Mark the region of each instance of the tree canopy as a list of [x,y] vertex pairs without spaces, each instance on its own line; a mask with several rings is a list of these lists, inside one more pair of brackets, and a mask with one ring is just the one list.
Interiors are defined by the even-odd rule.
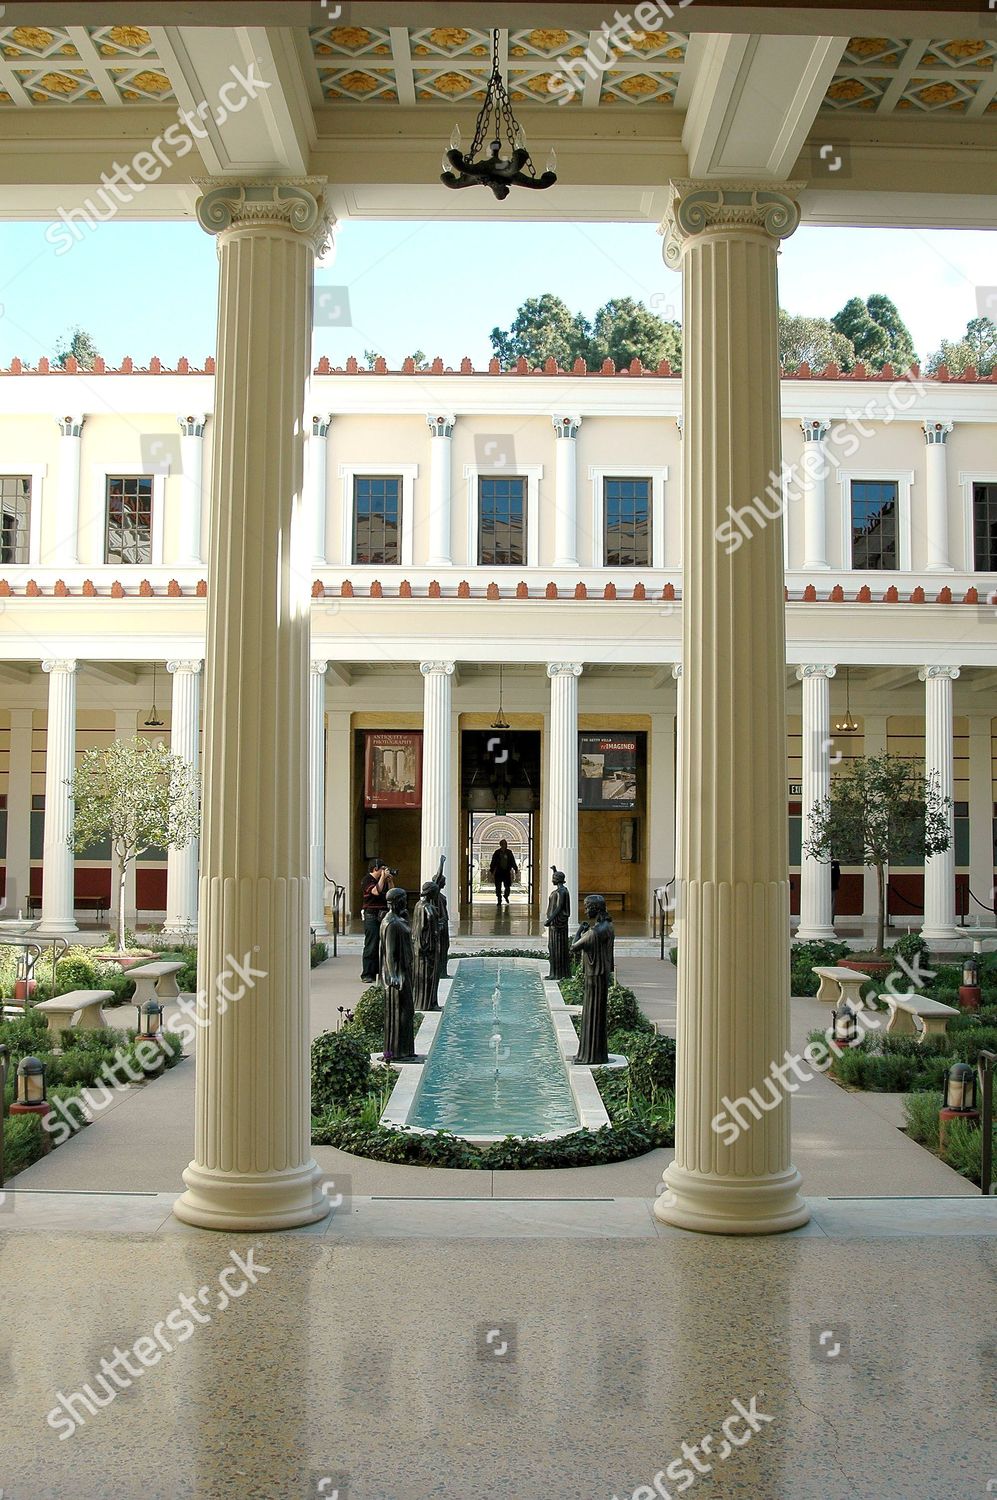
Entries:
[[990,376],[997,365],[997,325],[990,317],[978,317],[969,321],[963,339],[956,341],[942,340],[939,349],[930,356],[927,373],[934,375],[943,364],[952,376],[962,376],[968,368],[975,367],[981,376]]
[[908,370],[917,360],[911,335],[892,300],[883,294],[874,293],[865,302],[859,297],[851,298],[831,320],[834,329],[850,341],[854,349],[853,363],[861,362],[873,369],[880,369],[887,363],[899,372]]
[[666,358],[678,370],[681,360],[681,332],[678,324],[664,319],[631,297],[613,298],[599,308],[591,322],[581,312],[573,313],[559,296],[549,293],[525,300],[508,330],[493,328],[490,337],[494,353],[504,367],[510,367],[523,356],[531,367],[542,367],[548,358],[553,358],[561,368],[570,369],[575,360],[581,357],[590,369],[598,368],[607,357],[619,368],[638,358],[645,367],[652,368]]
[[54,355],[55,363],[64,369],[70,357],[75,358],[81,370],[91,370],[100,354],[91,335],[85,330],[77,325],[65,334],[58,340]]
[[820,372],[829,364],[835,363],[845,370],[852,367],[856,358],[852,341],[837,330],[829,319],[800,315],[792,315],[780,308],[779,317],[779,340],[781,365],[784,370],[792,372],[805,362],[813,372]]

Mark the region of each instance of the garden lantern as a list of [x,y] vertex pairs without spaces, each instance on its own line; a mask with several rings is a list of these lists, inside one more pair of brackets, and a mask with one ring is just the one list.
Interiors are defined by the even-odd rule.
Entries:
[[965,1009],[978,1010],[981,1003],[980,972],[980,964],[979,959],[975,953],[963,961],[962,982],[959,991],[959,1002]]
[[45,1066],[38,1058],[30,1056],[22,1059],[17,1068],[15,1098],[15,1105],[31,1107],[47,1104],[45,1086]]
[[963,1062],[955,1062],[946,1076],[942,1107],[939,1113],[939,1145],[944,1148],[946,1141],[948,1123],[953,1120],[963,1120],[974,1124],[979,1122],[979,1111],[976,1106],[977,1090],[977,1076],[975,1070]]
[[945,1109],[958,1114],[976,1114],[976,1073],[967,1063],[957,1062],[949,1070],[946,1080],[945,1095]]
[[836,1045],[849,1047],[856,1044],[860,1040],[860,1036],[856,1011],[846,999],[837,1008],[833,1014],[833,1040]]
[[[140,1009],[139,1014],[140,1020],[139,1031],[142,1036],[155,1038],[161,1030],[164,1008],[157,1000],[153,999],[146,1002]],[[142,1023],[144,1018],[144,1027]]]

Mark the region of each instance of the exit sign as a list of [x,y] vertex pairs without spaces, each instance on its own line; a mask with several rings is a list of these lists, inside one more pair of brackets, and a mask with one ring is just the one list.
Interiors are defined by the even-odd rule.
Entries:
[[789,781],[789,796],[792,798],[797,798],[802,796],[802,782]]

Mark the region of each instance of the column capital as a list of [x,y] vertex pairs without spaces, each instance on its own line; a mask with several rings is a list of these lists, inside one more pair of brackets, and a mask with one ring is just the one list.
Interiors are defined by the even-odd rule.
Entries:
[[836,666],[832,664],[804,664],[796,666],[796,676],[799,681],[819,677],[830,679],[836,675]]
[[800,224],[801,211],[797,199],[806,184],[801,181],[763,183],[757,180],[674,179],[671,183],[668,208],[660,229],[664,239],[663,258],[671,268],[678,268],[685,250],[705,234],[732,235],[763,235],[776,242],[790,236]]
[[682,663],[673,663],[671,666],[671,675],[676,682],[681,678],[683,671],[683,667]]
[[548,677],[552,679],[559,676],[570,676],[579,677],[582,673],[583,668],[581,663],[559,662],[547,663],[546,670]]
[[176,417],[183,437],[190,437],[203,438],[206,420],[206,413],[200,413]]
[[817,443],[822,442],[832,424],[829,417],[807,417],[800,420],[800,426],[804,436],[804,441],[808,443]]
[[55,673],[75,674],[78,669],[78,662],[74,659],[47,658],[43,660],[41,664],[44,673]]
[[310,673],[314,676],[321,677],[325,677],[329,664],[327,659],[310,659]]
[[551,418],[556,438],[561,439],[576,438],[581,424],[582,419],[580,415],[555,415]]
[[675,423],[680,439],[684,438],[684,415],[680,414],[675,419]]
[[311,244],[317,257],[329,248],[335,218],[325,201],[326,181],[325,177],[249,177],[244,179],[213,178],[195,179],[194,185],[202,191],[195,208],[198,221],[209,234],[221,234],[227,231],[260,228],[280,228],[301,236]]
[[433,675],[453,676],[455,669],[455,662],[451,660],[429,660],[420,662],[420,673],[427,678]]
[[63,437],[70,437],[79,438],[82,432],[82,428],[86,419],[85,414],[67,415],[57,419],[60,432]]
[[193,658],[189,659],[171,659],[166,662],[167,671],[171,674],[182,673],[197,675],[202,672],[204,663],[202,658]]
[[947,678],[954,680],[960,677],[961,668],[957,666],[945,665],[929,665],[919,669],[918,676],[920,680],[926,682],[932,679]]
[[312,416],[311,421],[312,425],[311,434],[314,437],[324,438],[328,435],[333,417],[333,413],[319,413]]
[[952,431],[954,424],[950,421],[946,422],[927,419],[921,423],[927,446],[946,445],[947,437]]
[[452,413],[441,414],[435,413],[427,413],[426,419],[432,436],[450,438],[454,431],[456,416]]

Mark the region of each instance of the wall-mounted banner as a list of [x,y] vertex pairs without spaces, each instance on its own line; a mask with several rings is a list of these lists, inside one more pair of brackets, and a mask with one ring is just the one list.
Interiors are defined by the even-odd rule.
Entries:
[[584,809],[625,811],[634,809],[637,801],[637,742],[635,736],[592,734],[582,734],[579,738],[579,806]]
[[379,731],[373,730],[365,732],[365,807],[369,809],[398,808],[417,808],[421,806],[422,772],[422,731]]

